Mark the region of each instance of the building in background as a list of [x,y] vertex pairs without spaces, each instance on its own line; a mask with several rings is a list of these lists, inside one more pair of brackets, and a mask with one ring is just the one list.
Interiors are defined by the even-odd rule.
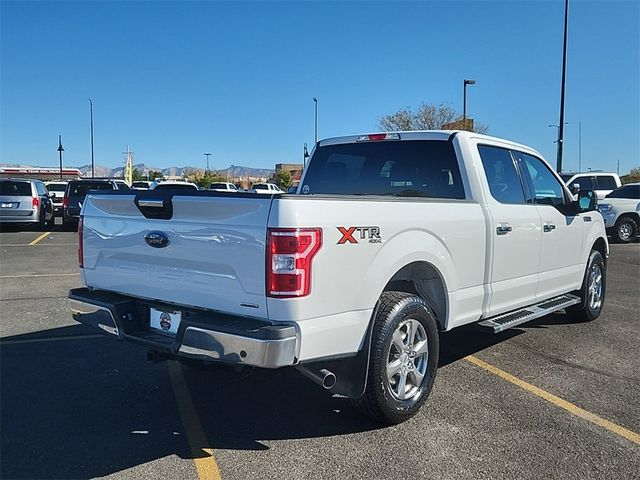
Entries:
[[292,182],[292,186],[297,186],[300,182],[304,167],[303,164],[285,164],[281,163],[275,165],[275,171],[277,172],[282,171],[286,171],[290,173]]
[[[37,179],[44,181],[60,180],[60,169],[56,167],[10,167],[6,166],[4,167],[0,167],[0,178],[6,178],[10,177],[14,178]],[[69,180],[82,178],[83,176],[80,170],[75,168],[62,168],[62,180]]]

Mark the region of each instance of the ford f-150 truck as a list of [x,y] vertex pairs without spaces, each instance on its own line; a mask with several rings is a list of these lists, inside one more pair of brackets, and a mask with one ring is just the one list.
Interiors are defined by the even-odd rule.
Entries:
[[85,199],[79,231],[79,262],[85,287],[69,291],[74,319],[146,348],[153,359],[185,359],[268,368],[295,367],[331,392],[350,397],[369,414],[383,423],[399,423],[414,415],[428,396],[435,378],[439,354],[439,333],[473,322],[497,332],[561,309],[585,321],[599,317],[605,296],[608,244],[594,191],[580,191],[575,201],[564,183],[535,150],[519,144],[469,132],[431,131],[384,133],[326,139],[317,143],[296,194],[262,194],[180,190],[92,192]]

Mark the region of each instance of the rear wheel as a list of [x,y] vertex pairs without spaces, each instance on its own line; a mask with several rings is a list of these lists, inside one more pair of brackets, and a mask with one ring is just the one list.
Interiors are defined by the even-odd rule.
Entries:
[[355,402],[362,411],[379,422],[387,424],[399,424],[416,414],[430,393],[436,375],[439,353],[439,344],[437,323],[431,311],[422,299],[414,295],[402,292],[384,292],[379,301],[378,312],[374,321],[367,385],[363,396]]
[[632,216],[626,215],[620,217],[616,222],[614,228],[613,235],[616,240],[624,243],[628,243],[635,239],[635,238],[638,233],[638,225],[635,219]]
[[46,218],[46,211],[43,209],[41,209],[40,212],[37,226],[38,230],[42,231],[46,230],[47,225]]
[[584,321],[592,321],[599,317],[603,307],[606,289],[606,266],[603,258],[600,252],[593,250],[590,255],[582,286],[579,292],[581,299],[581,303],[567,309],[567,314],[575,320]]

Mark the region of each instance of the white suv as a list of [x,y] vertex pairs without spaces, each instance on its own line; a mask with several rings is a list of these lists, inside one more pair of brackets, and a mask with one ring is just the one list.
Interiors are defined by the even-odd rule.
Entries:
[[596,172],[588,172],[584,173],[562,173],[561,177],[567,185],[574,196],[576,195],[579,190],[595,190],[599,199],[603,199],[610,193],[622,185],[619,177],[616,173]]
[[640,183],[627,184],[615,190],[611,193],[602,201],[598,203],[598,208],[604,219],[607,232],[616,240],[625,243],[631,242],[640,232],[639,228],[640,224]]

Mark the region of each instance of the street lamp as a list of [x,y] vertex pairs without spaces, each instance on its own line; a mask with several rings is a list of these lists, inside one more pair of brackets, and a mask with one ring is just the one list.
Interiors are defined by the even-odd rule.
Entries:
[[209,171],[209,158],[211,155],[211,153],[206,153],[202,154],[206,157],[206,173],[210,172]]
[[467,131],[466,116],[467,118],[466,111],[466,91],[467,85],[473,85],[477,82],[474,80],[468,79],[464,79],[463,98],[463,129]]
[[90,106],[90,133],[91,155],[91,165],[92,179],[95,175],[94,154],[94,138],[93,115],[93,105],[92,100],[93,99],[89,98]]
[[314,114],[315,122],[314,120],[315,134],[315,142],[317,145],[318,139],[318,102],[316,97],[313,97],[314,107]]
[[59,169],[60,176],[60,180],[63,180],[63,170],[62,153],[64,149],[61,142],[61,135],[59,135],[59,145],[57,149],[57,150],[59,154],[59,165],[60,171]]
[[564,30],[563,47],[562,69],[561,86],[560,111],[558,132],[557,149],[557,172],[562,172],[563,150],[564,126],[565,93],[566,79],[567,47],[568,12],[569,5],[568,0],[565,0]]
[[[560,128],[559,125],[553,124],[549,124],[548,127],[550,128],[552,127],[558,129]],[[563,125],[567,125],[570,123],[568,122],[564,122]],[[558,143],[559,140],[554,140],[553,144],[554,143]]]

